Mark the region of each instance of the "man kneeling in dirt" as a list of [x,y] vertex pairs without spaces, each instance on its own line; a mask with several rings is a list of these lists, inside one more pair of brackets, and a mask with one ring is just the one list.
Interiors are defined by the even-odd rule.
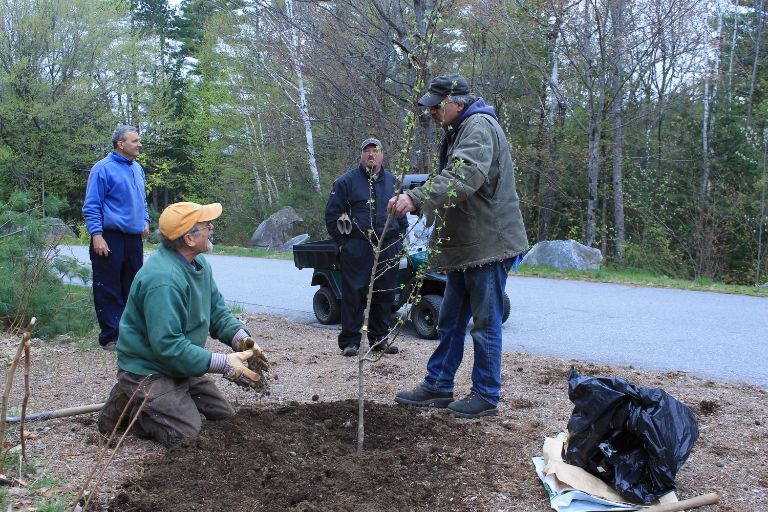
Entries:
[[[186,437],[196,436],[201,430],[201,413],[207,420],[220,420],[234,415],[233,408],[206,373],[217,373],[242,386],[256,388],[261,376],[247,368],[266,368],[266,357],[239,320],[230,313],[213,279],[210,265],[200,254],[211,251],[212,221],[221,215],[222,207],[219,203],[206,205],[184,202],[170,205],[161,214],[159,221],[162,245],[135,276],[120,324],[117,346],[117,381],[99,415],[98,428],[102,434],[110,435],[127,405],[120,427],[124,427],[136,416],[132,429],[137,435],[154,439],[168,447]],[[228,354],[213,353],[203,348],[208,335],[229,344],[236,352]]]

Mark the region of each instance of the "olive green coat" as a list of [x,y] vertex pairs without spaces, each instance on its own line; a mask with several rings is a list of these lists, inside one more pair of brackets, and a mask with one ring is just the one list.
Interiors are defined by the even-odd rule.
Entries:
[[515,167],[507,140],[497,121],[490,115],[479,113],[465,118],[455,134],[448,132],[446,166],[421,187],[406,192],[428,220],[428,224],[435,223],[430,239],[429,267],[436,270],[458,270],[499,261],[516,256],[527,249],[528,244],[516,190],[514,171]]

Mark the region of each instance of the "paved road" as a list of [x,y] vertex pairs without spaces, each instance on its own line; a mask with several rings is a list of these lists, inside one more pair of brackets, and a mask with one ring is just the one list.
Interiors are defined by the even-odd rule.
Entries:
[[[504,349],[564,358],[634,366],[654,370],[685,371],[702,377],[734,382],[746,382],[768,388],[768,299],[733,295],[512,276],[508,281],[507,289],[512,305],[511,317],[504,326]],[[241,304],[248,311],[282,315],[299,322],[319,326],[312,312],[312,297],[316,289],[310,286],[311,269],[297,270],[290,261],[213,255],[209,256],[217,283],[227,301]],[[67,247],[62,250],[88,264],[87,248]]]

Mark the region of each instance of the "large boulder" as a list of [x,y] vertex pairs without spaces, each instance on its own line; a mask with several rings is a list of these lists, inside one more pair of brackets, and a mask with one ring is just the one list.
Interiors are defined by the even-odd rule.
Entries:
[[296,235],[301,233],[303,226],[303,220],[292,207],[286,206],[277,211],[262,222],[257,228],[253,234],[250,241],[251,246],[272,250],[277,250]]
[[44,219],[45,227],[45,233],[46,237],[51,238],[59,239],[67,237],[73,238],[77,238],[75,231],[61,219],[56,217],[47,217]]
[[[78,238],[74,230],[61,219],[56,217],[45,217],[41,220],[45,238],[61,239],[66,237],[73,238]],[[12,235],[24,229],[17,223],[11,220],[4,223],[0,224],[0,234],[5,235]]]
[[310,235],[305,233],[294,237],[289,240],[277,248],[276,250],[280,252],[284,252],[291,251],[294,245],[298,245],[310,239]]
[[526,254],[521,263],[523,265],[537,265],[548,266],[563,270],[594,270],[600,268],[603,260],[600,250],[586,246],[574,240],[555,240],[539,242]]

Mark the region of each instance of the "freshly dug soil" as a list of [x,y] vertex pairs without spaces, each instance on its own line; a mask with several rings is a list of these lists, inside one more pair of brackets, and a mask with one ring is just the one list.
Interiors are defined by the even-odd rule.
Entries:
[[[680,500],[713,491],[721,495],[720,505],[704,507],[700,511],[740,512],[768,510],[768,462],[763,444],[768,437],[768,392],[760,387],[703,380],[680,372],[649,372],[632,368],[506,352],[503,357],[503,385],[499,416],[475,420],[456,420],[443,412],[398,406],[391,402],[396,392],[420,383],[435,343],[413,338],[398,339],[401,352],[365,366],[366,430],[364,453],[357,455],[357,359],[342,357],[336,345],[337,330],[296,324],[276,316],[252,315],[247,324],[270,359],[268,394],[256,394],[221,379],[216,382],[236,407],[238,414],[229,420],[204,423],[202,435],[168,450],[153,442],[129,435],[109,466],[104,464],[111,451],[95,428],[96,414],[26,424],[27,450],[36,468],[22,475],[30,485],[10,489],[11,510],[30,510],[37,502],[79,491],[94,465],[105,471],[88,486],[93,499],[89,510],[140,511],[280,511],[415,510],[544,512],[551,509],[530,458],[541,454],[543,439],[565,429],[573,407],[567,396],[567,371],[573,364],[582,375],[621,377],[638,386],[660,387],[691,407],[699,419],[700,439],[676,479]],[[94,342],[33,340],[29,413],[105,401],[116,376],[115,355],[97,349]],[[461,397],[469,391],[472,351],[470,343],[457,378],[456,394]],[[19,339],[0,338],[0,356],[9,363]],[[17,374],[9,402],[17,415],[24,379]],[[11,445],[20,442],[17,425],[8,432]],[[226,352],[225,346],[210,340],[209,349]]]
[[[356,455],[357,402],[353,401],[242,408],[233,419],[210,426],[202,436],[170,449],[165,458],[145,468],[144,476],[113,499],[112,509],[137,512],[164,511],[168,512],[226,510],[232,511],[397,510],[487,510],[489,495],[503,492],[509,499],[523,500],[528,493],[543,495],[541,487],[518,486],[513,475],[530,472],[530,463],[515,442],[513,432],[486,432],[480,422],[457,422],[445,414],[423,413],[394,405],[371,403],[365,407],[365,451]],[[190,478],[190,468],[194,468],[194,478]]]

